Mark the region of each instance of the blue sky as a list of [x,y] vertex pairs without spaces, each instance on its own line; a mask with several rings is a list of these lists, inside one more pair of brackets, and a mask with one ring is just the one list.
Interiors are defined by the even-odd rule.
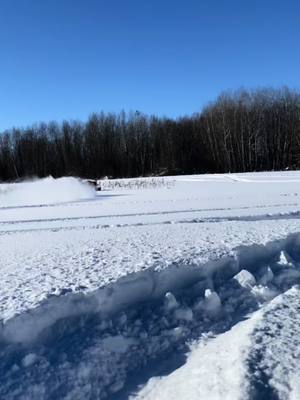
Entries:
[[15,126],[24,126],[41,121],[70,119],[85,120],[91,112],[106,111],[135,110],[174,117],[199,111],[203,105],[213,99],[223,90],[242,87],[271,86],[287,85],[299,89],[300,71],[300,2],[288,0],[283,1],[271,0],[252,1],[242,0],[92,0],[0,0],[0,131]]

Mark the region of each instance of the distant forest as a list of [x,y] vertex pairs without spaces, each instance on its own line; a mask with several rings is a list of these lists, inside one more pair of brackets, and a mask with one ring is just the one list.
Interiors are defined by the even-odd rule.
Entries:
[[100,178],[104,176],[119,177],[128,177],[175,174],[210,173],[291,169],[300,168],[300,92],[285,87],[280,89],[269,89],[243,90],[223,93],[213,102],[204,107],[201,112],[176,119],[146,115],[140,112],[124,113],[102,113],[92,114],[86,122],[43,123],[22,129],[13,128],[0,134],[0,180],[7,181],[35,176],[42,177],[50,175],[56,177],[68,175],[92,178]]

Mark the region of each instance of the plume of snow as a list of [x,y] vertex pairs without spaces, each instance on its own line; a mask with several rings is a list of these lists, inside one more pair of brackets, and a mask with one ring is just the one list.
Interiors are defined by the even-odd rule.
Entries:
[[47,178],[41,179],[19,183],[8,185],[3,185],[2,190],[0,189],[0,207],[36,206],[41,205],[46,205],[91,199],[96,196],[94,188],[83,182],[79,179],[72,177],[65,177],[57,179],[50,177]]

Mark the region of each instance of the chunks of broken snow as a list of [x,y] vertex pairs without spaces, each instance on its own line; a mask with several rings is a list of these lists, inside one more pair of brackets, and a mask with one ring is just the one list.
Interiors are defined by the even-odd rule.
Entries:
[[167,292],[165,295],[164,304],[164,309],[166,313],[173,312],[174,312],[174,319],[180,321],[192,321],[193,317],[193,311],[188,307],[181,307],[175,297],[171,292]]
[[179,306],[179,305],[175,297],[171,292],[167,292],[165,295],[165,297],[164,306],[166,311],[170,311],[173,310]]
[[219,296],[216,292],[211,290],[212,289],[206,289],[204,294],[204,298],[197,302],[194,306],[195,310],[201,311],[207,316],[214,319],[215,318],[219,315],[222,307],[221,301]]
[[290,265],[290,258],[285,251],[281,251],[279,260],[279,264],[282,266]]
[[278,293],[278,289],[271,283],[274,279],[274,274],[272,270],[269,266],[264,266],[256,272],[257,280],[253,274],[246,270],[242,270],[236,275],[232,278],[237,281],[241,287],[250,291],[256,297],[258,301],[263,302],[272,300]]
[[256,284],[256,280],[254,276],[247,270],[243,269],[236,275],[235,275],[233,279],[234,279],[238,282],[240,286],[244,288],[249,289],[253,288]]
[[[229,258],[205,265],[199,265],[173,264],[162,270],[157,270],[155,266],[123,278],[107,287],[101,288],[94,293],[85,295],[78,293],[49,298],[36,310],[19,316],[3,325],[0,335],[5,344],[0,363],[0,370],[4,365],[8,373],[2,380],[0,387],[0,398],[6,398],[6,393],[14,385],[19,384],[17,370],[22,368],[21,390],[29,399],[36,375],[44,380],[45,373],[51,378],[45,386],[53,398],[53,382],[63,382],[70,393],[74,385],[90,385],[93,398],[104,398],[122,389],[129,375],[144,365],[149,360],[169,354],[175,349],[182,351],[192,339],[228,328],[238,319],[259,308],[261,304],[271,299],[285,289],[300,282],[300,256],[293,262],[296,252],[292,247],[286,255],[281,249],[285,249],[291,242],[286,239],[280,242],[272,243],[263,248],[252,247]],[[62,347],[64,355],[53,363],[53,353],[62,354]],[[70,332],[72,339],[72,346],[68,345]],[[66,359],[75,361],[66,365]],[[66,341],[61,341],[60,337],[66,337]],[[38,338],[38,346],[33,343]],[[57,341],[51,339],[57,337]]]
[[270,301],[280,293],[274,286],[268,287],[270,286],[264,286],[261,285],[253,287],[252,292],[257,299],[262,302],[269,301]]
[[217,293],[209,289],[206,289],[205,292],[205,298],[204,300],[205,310],[210,313],[214,313],[220,309],[221,307],[221,301]]

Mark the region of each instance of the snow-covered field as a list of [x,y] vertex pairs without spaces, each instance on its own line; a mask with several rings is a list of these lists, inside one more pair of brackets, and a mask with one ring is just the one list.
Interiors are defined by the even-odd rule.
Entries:
[[224,400],[247,399],[300,399],[300,378],[297,366],[300,360],[300,326],[299,322],[300,278],[300,172],[287,172],[183,176],[144,180],[126,180],[96,194],[89,186],[73,178],[47,179],[26,183],[0,186],[0,398],[7,399],[186,399]]

